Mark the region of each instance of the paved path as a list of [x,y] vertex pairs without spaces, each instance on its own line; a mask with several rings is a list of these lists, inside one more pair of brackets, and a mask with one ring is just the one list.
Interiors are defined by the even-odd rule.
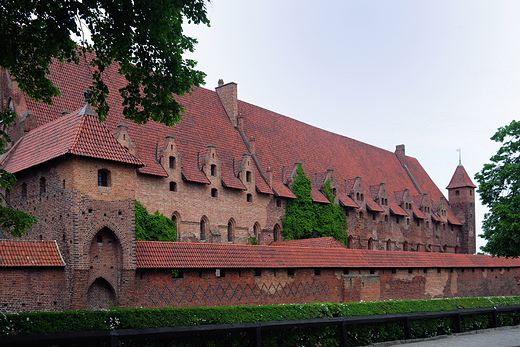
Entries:
[[457,334],[425,340],[418,342],[412,342],[408,343],[403,341],[391,344],[387,343],[375,344],[374,347],[395,345],[400,343],[404,347],[490,347],[520,347],[520,326],[515,326],[513,327],[505,327],[494,329],[489,329],[466,333]]

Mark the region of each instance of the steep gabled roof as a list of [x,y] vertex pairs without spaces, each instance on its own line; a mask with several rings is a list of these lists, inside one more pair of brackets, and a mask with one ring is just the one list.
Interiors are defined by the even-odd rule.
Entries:
[[472,183],[471,179],[462,165],[458,165],[452,178],[449,184],[446,188],[447,189],[452,189],[456,188],[467,187],[476,188],[476,186]]
[[2,165],[7,172],[15,173],[34,166],[62,156],[68,154],[115,161],[139,166],[143,163],[129,152],[109,133],[104,124],[99,121],[98,117],[85,112],[91,106],[87,105],[81,109],[45,124],[31,131],[21,138],[8,154],[7,159]]
[[0,267],[63,267],[65,264],[62,258],[56,242],[52,241],[26,241],[0,240]]
[[349,249],[342,247],[281,247],[228,244],[219,244],[136,241],[137,268],[179,268],[183,269],[212,268],[346,268],[460,268],[487,267],[520,267],[520,259],[510,259],[480,255],[420,252],[384,251]]

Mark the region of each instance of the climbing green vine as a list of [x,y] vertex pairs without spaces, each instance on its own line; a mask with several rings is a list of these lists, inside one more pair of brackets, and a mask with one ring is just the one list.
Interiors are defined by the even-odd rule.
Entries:
[[344,244],[347,242],[347,218],[345,212],[342,207],[334,203],[335,196],[333,195],[329,180],[325,181],[323,192],[331,204],[320,204],[313,201],[311,196],[312,182],[306,175],[300,163],[297,169],[297,174],[292,185],[292,191],[296,195],[296,199],[288,201],[286,206],[285,215],[282,219],[283,231],[284,238],[287,240],[292,240],[322,237],[333,237]]

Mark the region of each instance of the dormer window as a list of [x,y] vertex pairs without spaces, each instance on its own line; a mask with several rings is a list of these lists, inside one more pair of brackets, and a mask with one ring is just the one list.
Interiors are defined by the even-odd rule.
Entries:
[[211,177],[212,176],[217,176],[217,168],[215,164],[212,164],[210,168]]
[[177,190],[177,186],[176,182],[173,182],[173,181],[169,183],[169,190],[173,192],[176,192]]
[[248,201],[246,202],[252,202],[253,201],[252,194],[247,194],[246,200]]
[[105,169],[102,169],[98,170],[98,186],[101,187],[109,187],[110,185],[110,171]]
[[169,168],[171,169],[175,169],[176,167],[176,158],[174,156],[170,156],[169,159]]
[[211,191],[211,197],[218,197],[218,190],[216,188],[212,188]]
[[250,171],[246,171],[246,182],[251,182],[251,173]]

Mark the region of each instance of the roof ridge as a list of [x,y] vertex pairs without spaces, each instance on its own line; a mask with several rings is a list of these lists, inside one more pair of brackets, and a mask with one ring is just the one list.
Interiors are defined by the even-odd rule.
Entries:
[[81,131],[80,129],[84,129],[83,128],[85,122],[86,114],[82,114],[78,116],[81,117],[80,123],[76,130],[74,137],[74,139],[68,149],[66,153],[71,153],[73,152],[73,148],[78,144]]

